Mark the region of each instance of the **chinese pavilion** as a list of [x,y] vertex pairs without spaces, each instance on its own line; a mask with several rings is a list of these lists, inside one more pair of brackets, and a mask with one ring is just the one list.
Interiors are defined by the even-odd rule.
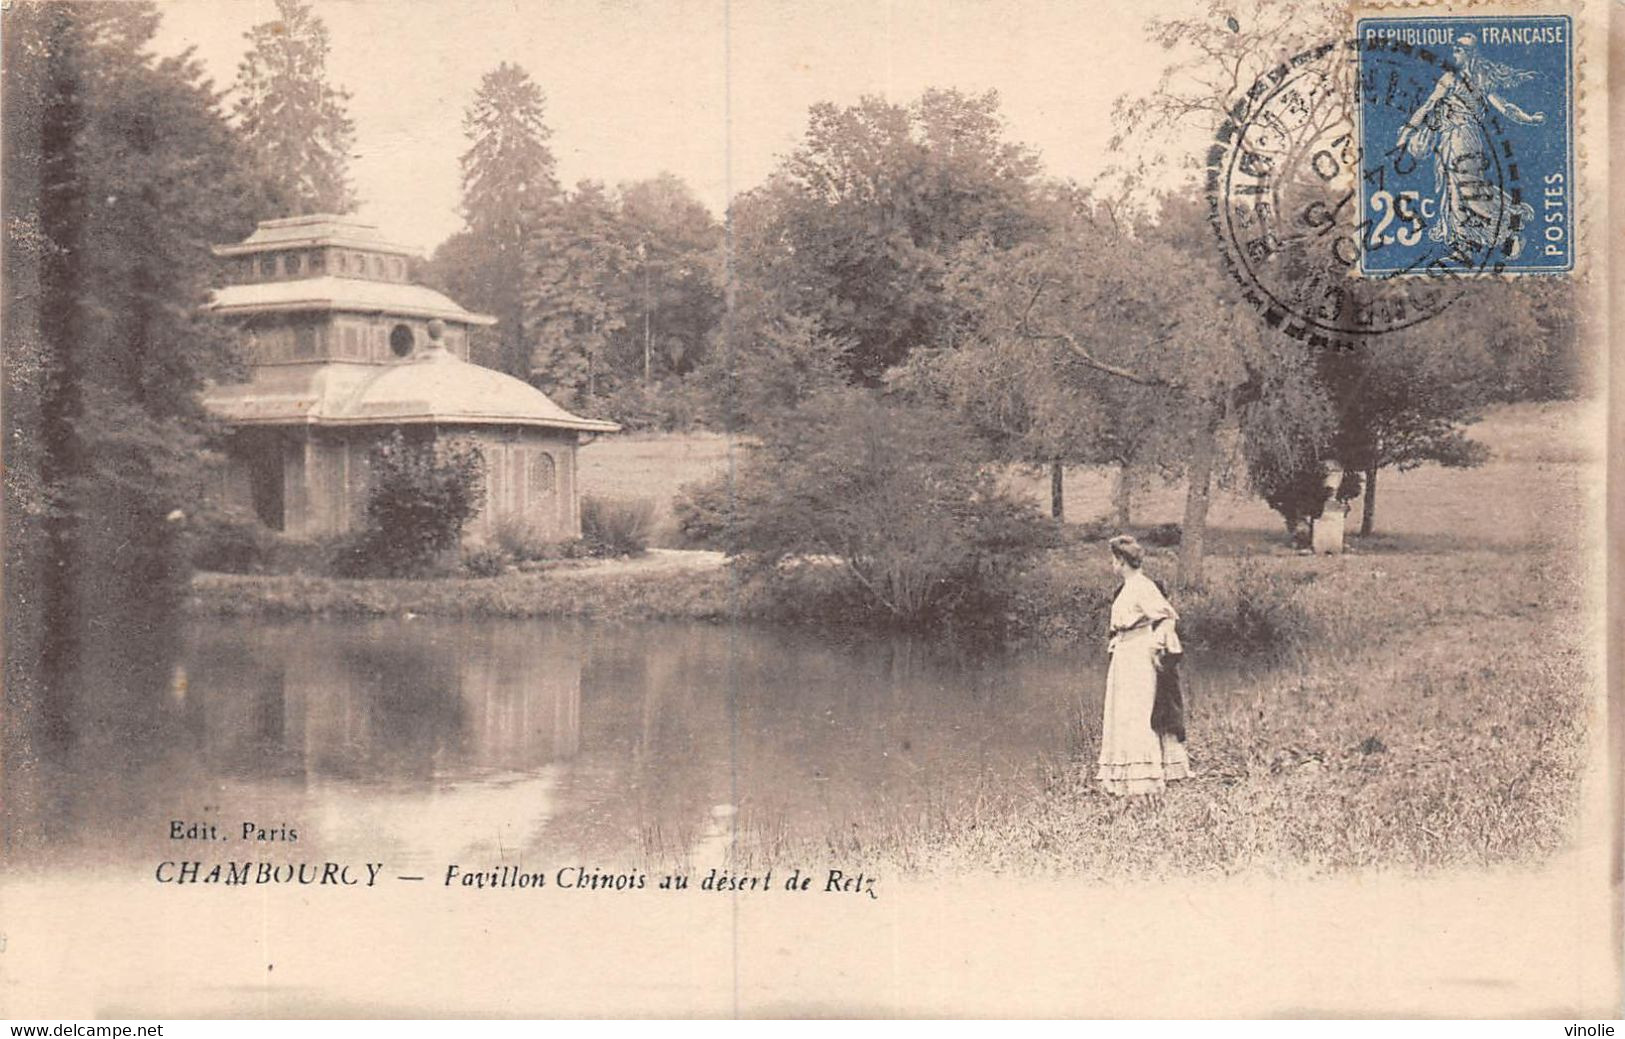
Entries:
[[478,442],[486,461],[485,505],[468,530],[478,540],[502,525],[511,522],[542,538],[563,539],[580,534],[575,453],[584,436],[618,430],[617,424],[573,416],[526,382],[468,361],[469,331],[496,319],[466,311],[449,297],[408,281],[407,250],[381,240],[373,227],[329,214],[263,221],[246,241],[214,249],[228,270],[227,284],[216,291],[209,306],[241,331],[250,380],[210,387],[203,403],[231,427],[221,496],[226,503],[249,509],[271,528],[304,537],[345,533],[361,524],[366,500],[368,453],[374,442],[396,430],[422,437],[455,436]]

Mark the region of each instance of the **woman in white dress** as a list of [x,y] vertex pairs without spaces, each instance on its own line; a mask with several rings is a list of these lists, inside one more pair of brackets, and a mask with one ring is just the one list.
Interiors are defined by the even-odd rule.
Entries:
[[1145,550],[1130,536],[1113,537],[1109,543],[1113,568],[1124,580],[1112,605],[1110,617],[1109,662],[1097,779],[1106,792],[1119,796],[1161,793],[1167,781],[1186,778],[1191,775],[1180,722],[1177,731],[1156,732],[1152,725],[1159,675],[1182,652],[1175,629],[1178,615],[1154,582],[1140,570]]

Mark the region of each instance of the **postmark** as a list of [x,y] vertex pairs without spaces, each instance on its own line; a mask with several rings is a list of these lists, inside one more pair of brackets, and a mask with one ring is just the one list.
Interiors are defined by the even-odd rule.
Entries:
[[[1360,80],[1359,135],[1369,162],[1360,182],[1360,210],[1367,228],[1360,240],[1359,271],[1367,276],[1408,276],[1444,268],[1514,274],[1566,272],[1574,268],[1573,25],[1567,15],[1450,15],[1362,18],[1358,23]],[[1414,55],[1409,70],[1395,56]]]
[[[1500,110],[1506,99],[1480,100],[1478,82],[1456,65],[1454,54],[1421,45],[1416,35],[1381,31],[1385,23],[1428,19],[1371,19],[1375,31],[1303,50],[1259,77],[1232,108],[1206,158],[1211,220],[1227,267],[1266,324],[1310,345],[1348,347],[1367,337],[1403,330],[1443,312],[1465,291],[1464,278],[1506,272],[1514,255],[1530,270],[1533,206],[1526,202],[1530,172]],[[1441,144],[1436,127],[1451,113],[1477,118]],[[1449,177],[1434,185],[1440,150]],[[1453,224],[1439,221],[1441,190]],[[1450,108],[1441,108],[1435,94],[1450,91]]]
[[[1444,311],[1463,290],[1456,278],[1435,268],[1423,279],[1356,278],[1366,221],[1362,219],[1360,182],[1383,157],[1367,157],[1361,146],[1357,116],[1362,86],[1360,42],[1349,38],[1303,50],[1259,77],[1230,111],[1207,154],[1207,184],[1211,220],[1227,269],[1268,326],[1313,346],[1349,347],[1365,337],[1406,328]],[[1390,53],[1400,72],[1425,61],[1414,54]],[[1410,77],[1419,83],[1432,81],[1424,69]]]

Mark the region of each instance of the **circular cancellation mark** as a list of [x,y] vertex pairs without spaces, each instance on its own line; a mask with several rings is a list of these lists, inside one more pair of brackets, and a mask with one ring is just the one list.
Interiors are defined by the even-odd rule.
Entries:
[[[1363,338],[1409,328],[1442,312],[1463,293],[1462,277],[1501,270],[1503,256],[1516,252],[1527,216],[1509,143],[1489,106],[1475,103],[1476,89],[1451,57],[1394,39],[1329,43],[1301,52],[1258,79],[1230,112],[1207,156],[1209,213],[1228,270],[1269,325],[1311,345],[1347,348]],[[1381,273],[1359,273],[1382,249],[1404,250],[1405,264]],[[1443,235],[1432,220],[1440,207],[1452,204],[1472,219]],[[1374,126],[1400,129],[1393,140],[1361,138]],[[1435,102],[1441,94],[1459,99],[1447,109]]]

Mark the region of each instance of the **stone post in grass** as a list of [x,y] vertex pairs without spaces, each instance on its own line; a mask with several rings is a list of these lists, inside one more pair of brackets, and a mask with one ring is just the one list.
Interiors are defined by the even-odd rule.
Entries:
[[1320,517],[1312,522],[1312,551],[1316,554],[1341,554],[1344,549],[1344,538],[1347,514],[1349,510],[1348,502],[1337,495],[1342,481],[1342,473],[1333,469],[1327,477],[1327,500]]

